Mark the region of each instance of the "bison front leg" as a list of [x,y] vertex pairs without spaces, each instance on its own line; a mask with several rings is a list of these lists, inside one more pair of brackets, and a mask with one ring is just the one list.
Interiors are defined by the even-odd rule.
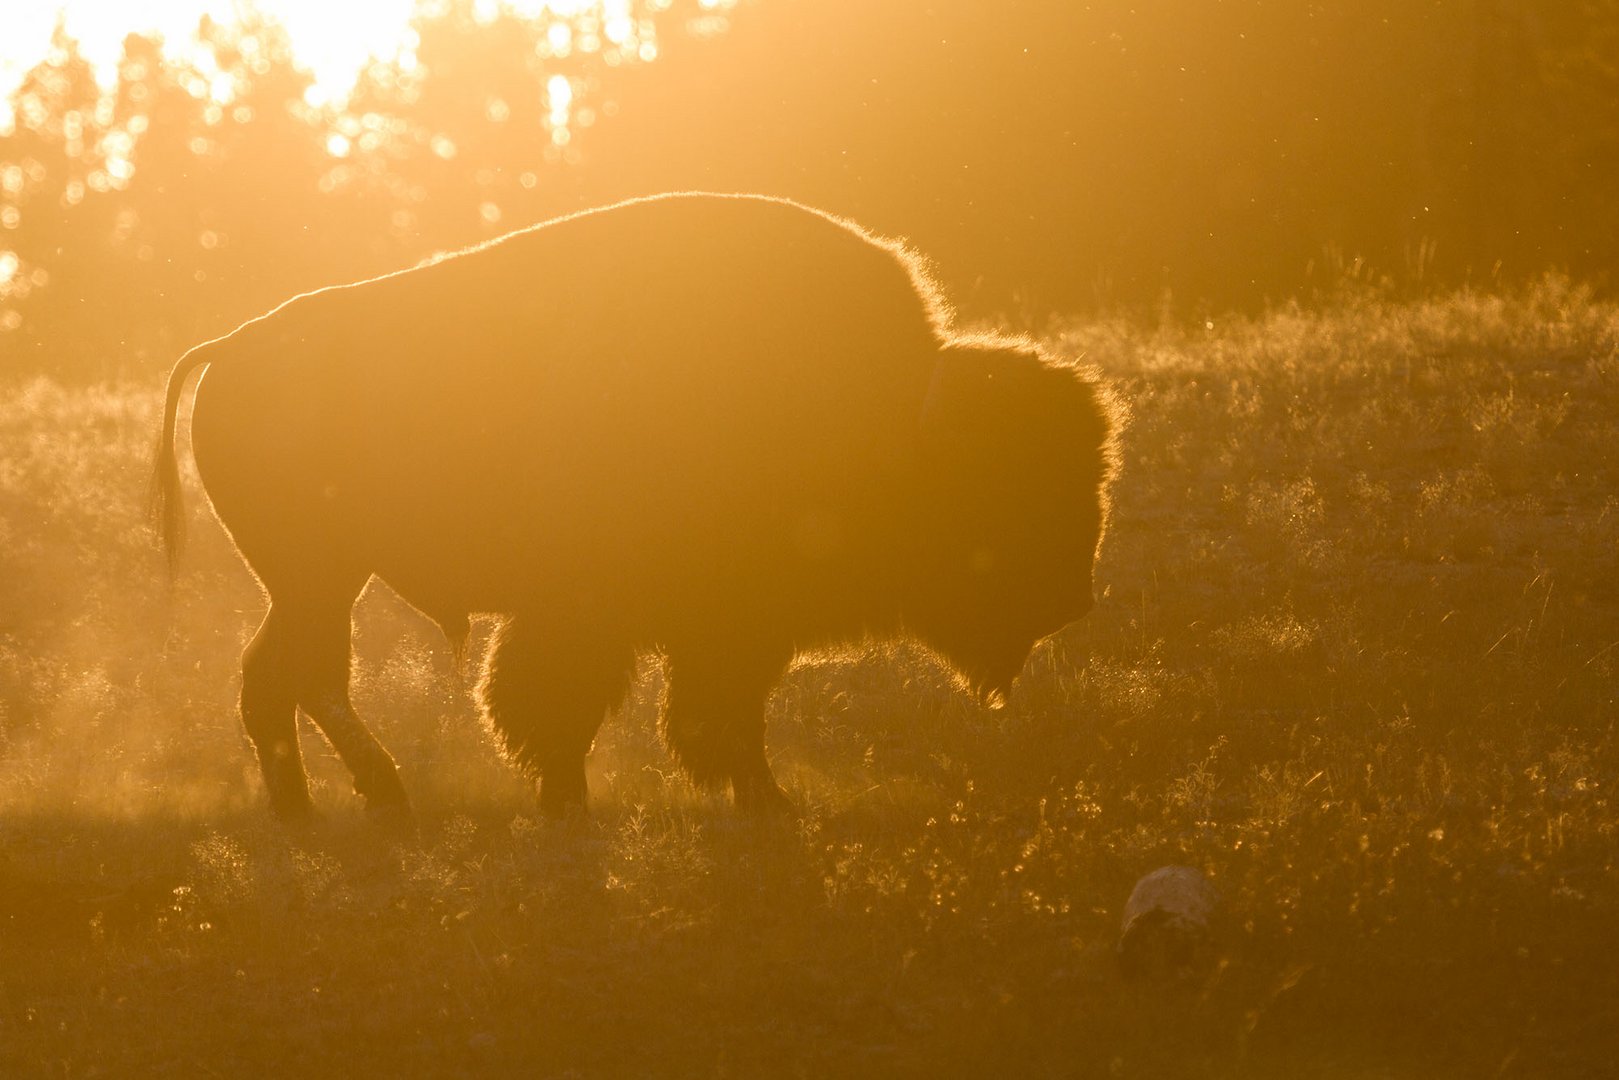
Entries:
[[795,808],[776,782],[766,757],[764,739],[764,704],[770,688],[780,675],[786,661],[775,657],[747,657],[672,650],[665,662],[666,686],[662,711],[662,729],[667,746],[697,785],[714,791],[729,786],[738,809],[761,816],[793,813]]
[[539,783],[539,806],[544,815],[555,818],[586,809],[585,760],[604,715],[623,698],[633,667],[633,652],[626,646],[606,645],[575,637],[549,633],[531,620],[515,616],[501,625],[491,643],[478,693],[485,719],[508,759]]

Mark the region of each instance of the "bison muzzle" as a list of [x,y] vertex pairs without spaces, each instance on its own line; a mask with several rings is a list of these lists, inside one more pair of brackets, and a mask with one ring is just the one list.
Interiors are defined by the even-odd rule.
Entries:
[[585,759],[604,714],[624,696],[639,653],[659,656],[668,682],[661,723],[668,747],[698,785],[731,790],[739,807],[766,810],[788,806],[766,760],[764,699],[797,651],[845,639],[907,635],[925,642],[985,701],[1005,694],[1035,643],[1088,611],[1109,473],[1110,412],[1096,383],[1020,338],[960,335],[915,256],[846,222],[780,199],[685,194],[637,200],[552,221],[399,273],[302,295],[183,356],[170,376],[154,473],[154,508],[172,561],[183,536],[174,443],[181,387],[200,368],[192,421],[193,455],[212,507],[269,596],[268,612],[244,654],[240,709],[276,813],[296,820],[312,810],[295,727],[300,708],[330,740],[370,807],[405,812],[409,805],[393,760],[349,703],[351,606],[374,574],[463,644],[472,612],[500,614],[479,687],[481,709],[509,759],[539,781],[540,807],[555,815],[586,802]]

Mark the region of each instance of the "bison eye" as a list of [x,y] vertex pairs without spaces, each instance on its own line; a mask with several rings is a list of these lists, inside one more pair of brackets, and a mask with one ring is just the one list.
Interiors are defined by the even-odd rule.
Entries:
[[969,561],[969,566],[973,573],[981,576],[989,574],[995,568],[996,560],[994,551],[987,547],[979,547],[972,552]]

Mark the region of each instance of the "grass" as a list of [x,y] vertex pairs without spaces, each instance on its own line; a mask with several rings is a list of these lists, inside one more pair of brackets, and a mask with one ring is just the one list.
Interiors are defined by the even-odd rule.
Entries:
[[[257,592],[192,491],[194,542],[172,591],[139,514],[158,398],[148,383],[67,389],[41,379],[0,390],[0,1076],[1065,1076],[1584,1077],[1619,1071],[1619,886],[1615,868],[1619,635],[1619,309],[1551,279],[1519,296],[1464,294],[1400,303],[1349,295],[1323,313],[1289,310],[1192,332],[1107,322],[1053,327],[1052,347],[1102,367],[1132,411],[1096,610],[1035,655],[1008,710],[990,714],[957,697],[923,653],[904,646],[802,661],[770,702],[772,755],[806,816],[794,826],[753,826],[685,785],[654,740],[650,678],[605,728],[593,759],[594,817],[548,825],[483,735],[442,641],[384,588],[373,586],[359,606],[357,702],[400,761],[421,813],[420,837],[404,843],[368,825],[330,754],[306,737],[325,824],[298,837],[270,822],[233,712],[237,655],[261,610]],[[1120,912],[1136,878],[1169,862],[1203,868],[1222,892],[1232,926],[1217,964],[1187,976],[1126,981],[1114,958]]]

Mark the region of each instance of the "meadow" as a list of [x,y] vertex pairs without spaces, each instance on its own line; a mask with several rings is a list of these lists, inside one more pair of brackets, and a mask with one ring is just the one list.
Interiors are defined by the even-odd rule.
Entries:
[[[317,734],[304,732],[323,823],[297,835],[271,821],[234,707],[238,656],[263,603],[188,476],[193,541],[172,584],[142,513],[160,395],[156,376],[85,387],[23,379],[0,387],[0,1077],[533,1076],[1590,1077],[1619,1072],[1619,846],[1613,788],[1619,781],[1619,307],[1551,277],[1510,296],[1471,291],[1408,300],[1352,289],[1322,306],[1190,326],[1101,319],[1046,327],[1050,348],[1099,368],[1129,412],[1094,612],[1040,648],[1004,711],[988,712],[957,694],[926,653],[903,644],[804,658],[770,700],[770,751],[803,821],[757,825],[686,785],[656,742],[650,673],[597,740],[589,819],[548,823],[478,725],[462,673],[434,629],[376,582],[356,608],[357,705],[398,758],[418,808],[419,833],[405,838],[371,824]],[[1221,891],[1229,920],[1209,964],[1159,977],[1125,978],[1116,957],[1120,912],[1136,878],[1167,863],[1199,867]]]

